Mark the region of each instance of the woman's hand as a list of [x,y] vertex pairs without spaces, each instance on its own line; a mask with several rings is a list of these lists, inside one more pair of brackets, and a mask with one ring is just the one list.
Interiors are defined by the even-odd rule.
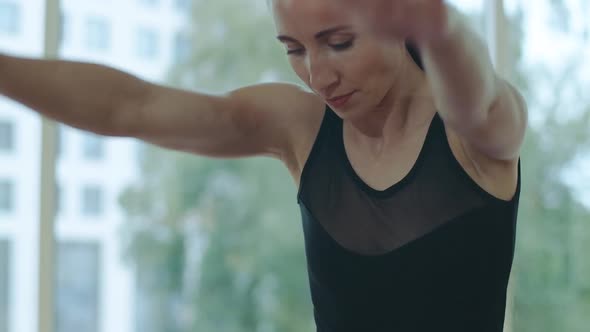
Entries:
[[385,38],[394,38],[396,42],[410,40],[419,48],[426,75],[437,110],[450,130],[458,135],[474,160],[484,169],[489,160],[505,162],[509,161],[515,167],[520,152],[527,123],[526,103],[518,91],[495,73],[485,42],[471,29],[462,15],[444,0],[341,0],[351,7],[346,9],[357,15],[361,22]]

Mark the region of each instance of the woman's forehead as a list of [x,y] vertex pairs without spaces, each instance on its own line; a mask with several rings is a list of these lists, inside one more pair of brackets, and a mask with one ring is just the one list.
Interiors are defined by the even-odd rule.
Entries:
[[347,25],[350,21],[350,15],[338,5],[338,0],[272,0],[272,6],[275,23],[279,32],[288,33],[292,30],[301,31],[308,31],[321,30],[334,25]]

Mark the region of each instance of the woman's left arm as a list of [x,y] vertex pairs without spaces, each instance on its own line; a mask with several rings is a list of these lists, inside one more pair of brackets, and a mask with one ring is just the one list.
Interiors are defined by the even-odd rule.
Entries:
[[[526,103],[517,90],[495,72],[486,45],[475,32],[470,29],[464,17],[453,8],[443,3],[439,8],[440,28],[415,34],[413,38],[420,51],[428,80],[439,113],[447,125],[460,135],[465,143],[475,150],[495,160],[517,160],[527,124]],[[421,2],[436,2],[431,0]]]
[[435,102],[437,108],[446,125],[459,135],[464,143],[472,150],[494,160],[505,161],[513,161],[517,160],[527,124],[527,114],[525,101],[517,91],[494,71],[486,45],[475,32],[469,28],[465,18],[445,0],[339,0],[347,5],[343,7],[366,24],[385,40],[395,39],[397,42],[410,40],[418,47]]

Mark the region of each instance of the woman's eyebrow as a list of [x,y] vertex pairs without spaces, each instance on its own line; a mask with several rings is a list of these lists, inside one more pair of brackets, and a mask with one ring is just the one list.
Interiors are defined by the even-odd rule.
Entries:
[[351,29],[351,27],[346,25],[341,25],[343,26],[338,26],[324,30],[321,31],[316,34],[315,37],[316,39],[320,39],[333,33],[339,32],[339,31]]
[[[343,26],[338,26],[323,30],[315,34],[315,39],[320,39],[325,37],[333,33],[341,31],[350,29],[352,27],[345,25],[341,25]],[[285,35],[281,35],[277,36],[278,41],[287,42],[298,42],[295,38]]]

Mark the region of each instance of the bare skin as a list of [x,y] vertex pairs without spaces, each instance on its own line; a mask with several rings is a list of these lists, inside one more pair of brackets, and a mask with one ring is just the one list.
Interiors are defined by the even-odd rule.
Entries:
[[[358,175],[370,186],[378,190],[386,189],[406,176],[415,162],[423,144],[430,121],[437,110],[444,119],[450,146],[456,158],[469,175],[483,188],[496,197],[507,200],[514,196],[517,180],[518,154],[526,125],[526,110],[523,100],[512,87],[495,76],[485,50],[465,27],[451,22],[449,13],[440,14],[443,2],[435,0],[422,1],[424,8],[414,8],[418,14],[412,18],[410,9],[406,8],[405,15],[414,26],[401,22],[382,21],[373,14],[381,14],[405,1],[378,0],[360,4],[351,0],[351,6],[368,18],[364,21],[347,13],[339,1],[304,1],[274,0],[273,7],[279,38],[290,52],[291,65],[300,78],[323,100],[354,91],[353,95],[343,107],[331,107],[344,121],[344,141],[348,157]],[[402,38],[395,35],[395,28],[405,28],[401,33],[422,37],[420,47],[429,77],[415,65],[406,52]],[[310,145],[297,147],[297,159],[304,161],[310,149]],[[474,62],[456,55],[461,52],[478,59]],[[301,170],[297,169],[292,175],[297,180]],[[352,46],[343,50],[342,45],[352,42]],[[322,31],[331,31],[318,38],[317,34]],[[440,26],[430,26],[429,22],[439,22]],[[433,36],[433,32],[442,32],[440,36]],[[301,24],[301,17],[306,17],[305,24]],[[318,128],[311,123],[309,128]]]
[[[168,148],[216,158],[231,158],[266,155],[281,160],[290,171],[297,184],[321,123],[326,103],[332,104],[332,109],[344,120],[344,141],[348,157],[359,176],[369,185],[378,190],[386,188],[403,178],[413,165],[422,146],[430,122],[437,110],[445,122],[451,148],[460,163],[470,176],[488,192],[502,199],[512,198],[516,186],[518,154],[526,124],[526,110],[523,101],[511,86],[496,77],[481,45],[470,42],[472,35],[465,27],[452,28],[440,11],[440,0],[425,0],[414,3],[427,3],[414,12],[406,10],[423,31],[399,20],[395,25],[405,27],[404,33],[418,36],[428,76],[416,66],[406,52],[403,41],[389,25],[391,18],[367,19],[370,13],[385,12],[378,7],[391,5],[391,0],[372,0],[365,14],[355,6],[362,2],[338,0],[273,0],[272,6],[279,39],[285,46],[293,69],[312,93],[290,84],[268,84],[245,87],[219,96],[175,89],[150,83],[109,67],[79,62],[36,60],[0,55],[0,93],[24,104],[44,115],[81,129],[104,135],[133,137]],[[443,25],[433,26],[423,22],[438,22]],[[350,98],[331,99],[345,95]],[[445,32],[437,36],[432,31]]]

